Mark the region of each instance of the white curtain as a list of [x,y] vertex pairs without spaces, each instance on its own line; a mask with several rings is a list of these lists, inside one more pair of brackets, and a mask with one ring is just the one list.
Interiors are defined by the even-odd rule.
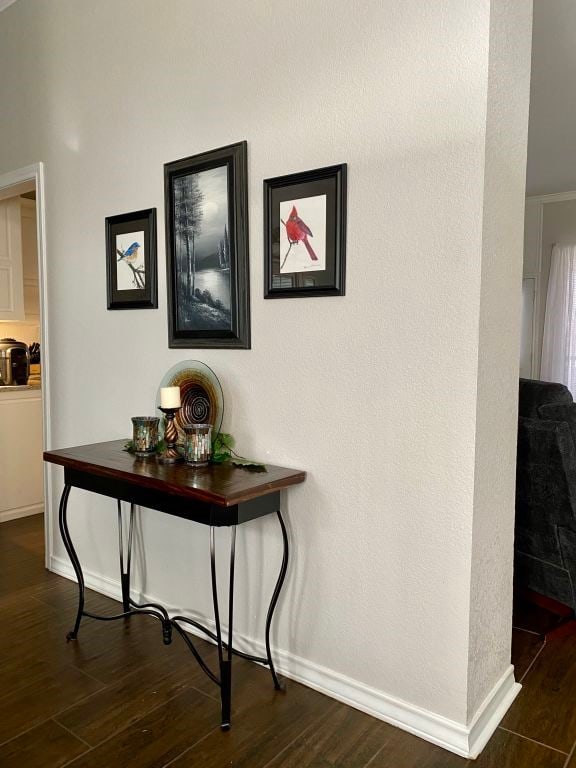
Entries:
[[544,333],[542,349],[541,380],[564,383],[576,398],[576,245],[553,245],[545,315]]

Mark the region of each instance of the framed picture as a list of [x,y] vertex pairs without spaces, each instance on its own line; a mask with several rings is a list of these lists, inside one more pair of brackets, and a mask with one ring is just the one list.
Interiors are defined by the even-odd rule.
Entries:
[[247,177],[247,143],[242,142],[165,164],[165,192],[169,345],[173,348],[250,348]]
[[346,163],[295,174],[264,180],[265,230],[265,299],[278,298],[345,295],[346,197]]
[[107,264],[107,309],[140,309],[157,308],[157,265],[156,242],[156,208],[109,217],[105,219]]

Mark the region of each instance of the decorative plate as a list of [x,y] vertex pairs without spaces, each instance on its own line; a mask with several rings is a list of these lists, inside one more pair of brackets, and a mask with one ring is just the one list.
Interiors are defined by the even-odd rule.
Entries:
[[210,423],[213,427],[213,439],[220,431],[222,423],[224,408],[224,398],[221,384],[215,373],[205,364],[196,360],[187,360],[179,363],[172,367],[164,376],[159,386],[156,399],[156,406],[160,406],[160,388],[174,386],[179,386],[181,395],[181,408],[174,419],[179,432],[180,439],[183,439],[183,425],[191,423]]

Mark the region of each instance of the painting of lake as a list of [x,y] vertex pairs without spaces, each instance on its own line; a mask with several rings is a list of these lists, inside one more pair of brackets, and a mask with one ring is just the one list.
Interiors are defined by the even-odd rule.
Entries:
[[230,310],[230,274],[229,270],[214,270],[204,270],[196,272],[196,285],[201,292],[208,291],[214,299],[219,300],[228,311]]
[[231,329],[229,211],[228,188],[228,169],[226,165],[217,167],[183,175],[174,179],[174,219],[177,293],[176,297],[178,325],[183,330],[198,331]]
[[248,222],[247,143],[243,141],[177,160],[164,165],[169,346],[173,348],[250,349]]

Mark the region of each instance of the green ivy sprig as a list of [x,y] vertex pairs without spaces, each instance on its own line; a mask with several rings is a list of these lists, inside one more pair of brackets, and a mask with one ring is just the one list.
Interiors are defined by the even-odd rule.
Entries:
[[266,465],[262,463],[241,456],[235,452],[233,448],[235,441],[231,434],[220,432],[214,440],[213,445],[212,456],[210,460],[211,463],[218,464],[228,461],[234,465],[254,471],[266,471]]

